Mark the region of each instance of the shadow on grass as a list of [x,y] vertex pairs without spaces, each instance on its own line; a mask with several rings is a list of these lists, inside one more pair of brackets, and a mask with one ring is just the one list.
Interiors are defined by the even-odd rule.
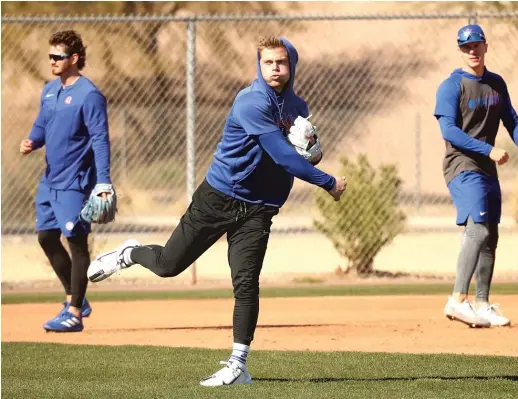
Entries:
[[391,377],[369,378],[325,378],[327,377],[316,378],[253,378],[254,381],[271,382],[279,382],[294,383],[301,382],[318,383],[341,382],[373,382],[396,381],[409,381],[432,380],[479,380],[484,381],[501,380],[518,381],[518,375],[502,375],[500,376],[434,376],[412,377]]

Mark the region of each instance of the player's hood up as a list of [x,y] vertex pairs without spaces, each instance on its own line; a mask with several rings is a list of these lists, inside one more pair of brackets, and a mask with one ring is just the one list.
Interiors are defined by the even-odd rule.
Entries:
[[[286,38],[280,37],[280,39],[286,48],[288,53],[289,62],[290,68],[290,78],[284,90],[280,95],[281,97],[286,98],[295,94],[293,90],[296,68],[298,61],[298,53],[296,49]],[[272,87],[269,86],[263,78],[260,66],[260,54],[258,51],[257,56],[257,80],[262,90],[266,92],[270,98],[271,98],[275,101],[276,97],[279,96]]]

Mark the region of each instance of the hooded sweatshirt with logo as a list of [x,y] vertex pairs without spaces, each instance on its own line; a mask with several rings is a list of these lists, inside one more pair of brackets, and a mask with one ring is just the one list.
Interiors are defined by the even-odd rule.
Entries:
[[464,171],[473,171],[497,178],[497,171],[495,163],[488,157],[494,146],[499,125],[502,120],[512,139],[518,146],[518,117],[512,105],[506,84],[502,77],[485,69],[482,76],[478,77],[460,69],[456,69],[438,88],[434,115],[439,121],[442,134],[446,144],[446,151],[443,167],[444,176],[447,184],[456,176]]
[[308,107],[305,101],[296,95],[293,89],[298,54],[294,46],[286,39],[280,38],[287,49],[290,68],[290,78],[283,92],[279,94],[265,82],[260,69],[260,54],[257,55],[257,79],[249,86],[238,93],[225,123],[224,130],[206,177],[207,182],[214,188],[233,198],[256,204],[261,204],[280,208],[288,198],[295,177],[329,191],[335,186],[335,179],[315,167],[301,156],[287,141],[286,135],[297,116],[308,117]]

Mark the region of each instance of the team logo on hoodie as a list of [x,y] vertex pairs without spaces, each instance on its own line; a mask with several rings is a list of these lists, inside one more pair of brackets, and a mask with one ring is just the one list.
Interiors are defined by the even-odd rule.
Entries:
[[283,114],[282,116],[281,114],[281,119],[277,121],[277,124],[281,130],[284,134],[288,134],[292,125],[293,125],[293,121],[294,121],[291,115],[287,115]]

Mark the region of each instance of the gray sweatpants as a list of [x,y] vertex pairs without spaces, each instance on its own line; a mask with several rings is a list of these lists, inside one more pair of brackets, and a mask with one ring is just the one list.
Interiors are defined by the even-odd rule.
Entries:
[[471,218],[468,218],[463,237],[457,264],[457,271],[455,284],[453,292],[468,294],[469,286],[474,273],[476,280],[476,300],[488,302],[489,298],[489,292],[493,274],[496,250],[499,236],[498,231],[498,224],[474,223]]

